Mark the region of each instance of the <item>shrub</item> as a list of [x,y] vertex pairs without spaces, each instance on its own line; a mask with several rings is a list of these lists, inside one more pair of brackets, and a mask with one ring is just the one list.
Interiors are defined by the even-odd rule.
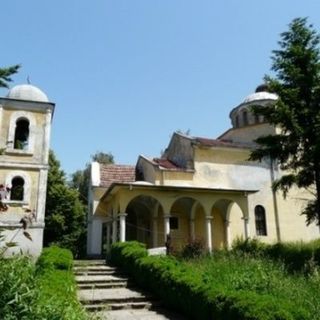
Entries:
[[[319,294],[315,296],[314,291],[310,293],[303,288],[307,285],[304,280],[287,278],[283,270],[264,259],[259,260],[244,256],[240,254],[224,253],[217,254],[213,257],[207,257],[199,261],[195,260],[185,263],[172,257],[147,256],[147,251],[143,246],[136,243],[121,243],[113,246],[111,252],[111,261],[129,272],[139,285],[151,291],[163,300],[166,305],[183,313],[189,318],[200,319],[275,320],[312,319],[312,314],[318,314],[319,305],[317,301]],[[310,301],[314,302],[314,307],[310,307]],[[311,287],[315,288],[319,281]],[[299,283],[294,287],[293,282]],[[297,306],[296,301],[302,302]]]
[[73,257],[71,251],[67,249],[63,249],[56,246],[50,246],[52,247],[44,248],[42,252],[42,253],[38,259],[36,264],[39,271],[48,269],[71,270],[73,262]]
[[237,240],[233,245],[233,250],[242,252],[256,257],[260,256],[264,256],[275,261],[281,261],[289,272],[302,272],[306,274],[311,274],[318,271],[317,270],[320,266],[320,239],[312,241],[308,243],[302,242],[292,242],[271,244],[264,244],[256,239],[250,239],[246,240]]
[[34,280],[34,274],[35,270],[34,265],[31,260],[25,257],[15,257],[8,259],[0,259],[0,318],[4,320],[15,319],[31,319],[35,318],[35,307],[33,303],[38,294]]
[[182,258],[187,259],[191,259],[198,258],[204,255],[207,251],[204,244],[203,240],[199,239],[195,239],[188,242],[188,244],[186,244],[182,250],[181,254]]

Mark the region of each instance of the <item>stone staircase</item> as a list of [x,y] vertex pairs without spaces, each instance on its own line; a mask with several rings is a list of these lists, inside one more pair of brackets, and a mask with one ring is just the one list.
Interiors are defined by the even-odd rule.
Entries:
[[184,319],[164,309],[159,301],[155,299],[149,294],[140,290],[126,277],[114,268],[107,265],[104,260],[83,260],[74,262],[74,271],[78,287],[78,296],[80,301],[88,312],[95,312],[99,315],[101,319],[116,320],[144,319],[157,320],[162,320],[169,319],[180,320]]

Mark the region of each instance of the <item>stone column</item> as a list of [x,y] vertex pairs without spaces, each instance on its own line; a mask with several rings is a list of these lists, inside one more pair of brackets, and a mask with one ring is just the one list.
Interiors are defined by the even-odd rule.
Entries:
[[191,218],[190,219],[190,235],[191,241],[194,241],[195,239],[195,219]]
[[167,235],[170,234],[170,214],[166,214],[165,216],[164,214],[164,237],[165,243],[167,239]]
[[249,217],[243,217],[244,223],[244,229],[245,235],[245,239],[249,239],[250,237],[249,219]]
[[117,218],[115,217],[113,217],[112,226],[112,243],[118,242],[117,241]]
[[225,220],[225,224],[226,236],[226,245],[227,249],[230,249],[231,247],[231,241],[230,226],[230,222],[229,220]]
[[153,246],[154,248],[158,246],[158,221],[157,217],[153,217]]
[[111,228],[111,224],[109,220],[107,223],[106,236],[107,240],[106,238],[107,242],[106,240],[107,253],[110,249],[110,244]]
[[127,214],[125,213],[121,213],[119,214],[118,214],[120,221],[120,242],[124,242],[126,241],[125,236],[126,238],[126,218]]
[[207,244],[207,248],[209,252],[212,252],[212,231],[211,220],[213,219],[212,216],[206,216],[206,228]]

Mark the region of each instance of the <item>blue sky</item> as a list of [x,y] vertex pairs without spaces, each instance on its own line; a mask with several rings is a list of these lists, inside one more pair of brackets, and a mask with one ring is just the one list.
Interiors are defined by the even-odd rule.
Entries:
[[[99,150],[113,153],[117,163],[134,164],[139,154],[154,157],[158,156],[168,143],[174,130],[190,130],[191,135],[215,138],[230,127],[229,112],[260,84],[264,75],[270,73],[271,51],[276,48],[280,35],[294,17],[305,16],[320,31],[320,0],[271,0],[267,1],[245,0],[97,0],[57,0],[53,1],[33,0],[2,0],[0,6],[2,27],[0,53],[0,63],[2,67],[18,63],[23,66],[11,85],[26,83],[28,75],[32,84],[40,87],[57,106],[53,121],[51,145],[66,172],[71,173],[83,167],[93,153]],[[0,96],[5,95],[7,90],[1,89]]]

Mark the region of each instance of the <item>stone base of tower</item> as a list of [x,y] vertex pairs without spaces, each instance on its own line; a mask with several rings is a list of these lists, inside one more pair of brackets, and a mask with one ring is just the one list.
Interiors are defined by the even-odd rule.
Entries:
[[16,245],[5,250],[4,256],[8,257],[17,254],[22,254],[29,255],[36,258],[41,254],[43,243],[43,236],[44,224],[39,223],[35,223],[31,225],[25,230],[21,227],[21,224],[10,224],[6,223],[4,226],[0,221],[1,234],[3,237],[0,242],[0,253],[7,243],[15,243]]

